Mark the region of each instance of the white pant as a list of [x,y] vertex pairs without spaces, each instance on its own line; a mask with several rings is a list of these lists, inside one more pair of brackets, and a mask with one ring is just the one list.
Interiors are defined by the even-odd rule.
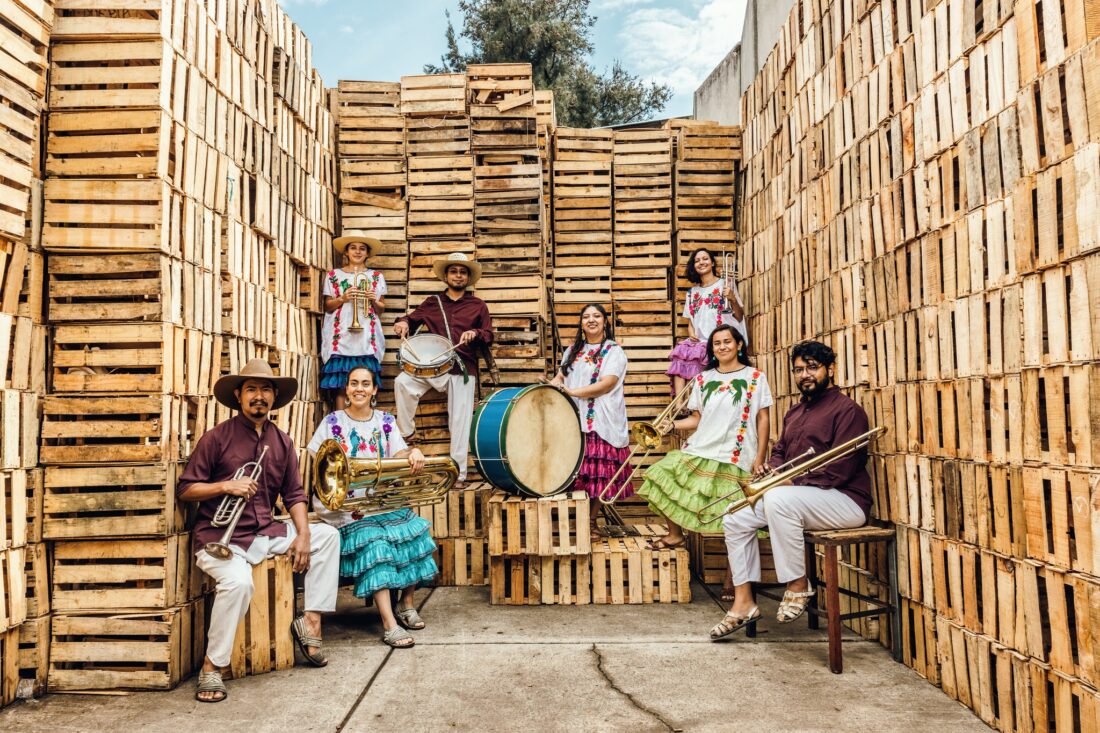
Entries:
[[415,429],[414,418],[420,399],[430,388],[447,395],[448,422],[450,436],[450,456],[458,465],[460,481],[466,481],[469,438],[477,379],[472,373],[464,383],[464,375],[447,374],[432,378],[414,377],[402,371],[395,379],[395,395],[397,411],[396,421],[403,438],[411,435]]
[[855,501],[840,491],[807,486],[780,486],[770,490],[752,509],[745,509],[725,516],[723,522],[725,539],[734,585],[761,581],[761,568],[757,530],[767,527],[778,581],[785,583],[806,576],[804,530],[855,528],[865,524],[866,518],[863,511]]
[[[287,521],[287,537],[257,536],[247,551],[235,545],[230,545],[233,555],[227,559],[218,559],[201,549],[195,554],[200,568],[217,582],[215,600],[211,611],[206,655],[215,666],[224,667],[229,665],[237,626],[246,615],[253,592],[252,567],[268,558],[286,553],[297,533],[293,525]],[[338,529],[326,524],[310,524],[311,563],[305,575],[304,592],[305,611],[332,612],[336,607],[338,583],[340,546]]]

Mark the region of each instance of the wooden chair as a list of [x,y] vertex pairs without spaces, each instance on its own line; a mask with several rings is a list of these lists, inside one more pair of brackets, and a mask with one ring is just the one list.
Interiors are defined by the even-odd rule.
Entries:
[[[811,599],[806,611],[809,629],[819,629],[819,618],[824,616],[827,620],[829,667],[833,673],[842,674],[842,650],[841,646],[842,622],[850,619],[889,614],[891,625],[891,650],[894,660],[901,662],[900,617],[899,612],[900,604],[897,586],[896,533],[892,527],[868,526],[850,529],[806,531],[804,535],[806,543],[806,562],[808,578],[812,587],[824,589],[826,609],[819,608],[816,595]],[[886,543],[888,574],[888,602],[841,587],[839,583],[839,547],[867,543]],[[842,614],[839,603],[841,594],[859,600],[869,608]],[[815,550],[816,545],[823,548],[823,579],[818,577]],[[757,594],[779,601],[783,594],[761,589]],[[748,636],[755,636],[754,624],[747,629]]]

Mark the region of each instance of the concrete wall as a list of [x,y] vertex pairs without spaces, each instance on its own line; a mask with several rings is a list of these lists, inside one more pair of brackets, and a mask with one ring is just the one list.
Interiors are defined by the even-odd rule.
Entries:
[[780,29],[787,19],[795,0],[748,0],[741,39],[703,82],[694,95],[694,116],[698,119],[714,120],[723,124],[740,124],[740,96],[755,76],[778,39]]

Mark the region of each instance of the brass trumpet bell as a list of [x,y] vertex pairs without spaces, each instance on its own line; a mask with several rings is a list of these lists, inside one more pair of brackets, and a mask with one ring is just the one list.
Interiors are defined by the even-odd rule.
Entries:
[[367,306],[364,305],[366,300],[363,289],[367,282],[367,277],[365,273],[360,273],[354,278],[353,289],[350,291],[352,300],[353,310],[352,320],[348,326],[348,332],[360,332],[364,330],[359,318],[361,309],[365,312]]
[[446,456],[427,456],[423,470],[414,477],[410,463],[406,458],[349,458],[338,441],[330,439],[323,442],[316,454],[313,470],[314,492],[323,506],[330,510],[355,511],[364,515],[380,514],[398,509],[429,505],[441,502],[458,477],[458,468],[454,460]]

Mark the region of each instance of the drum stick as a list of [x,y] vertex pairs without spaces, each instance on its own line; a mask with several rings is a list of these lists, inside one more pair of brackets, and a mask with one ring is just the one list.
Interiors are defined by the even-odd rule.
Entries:
[[422,360],[418,353],[416,351],[411,345],[406,337],[402,339],[402,348],[407,348],[410,354],[416,361],[421,362]]

